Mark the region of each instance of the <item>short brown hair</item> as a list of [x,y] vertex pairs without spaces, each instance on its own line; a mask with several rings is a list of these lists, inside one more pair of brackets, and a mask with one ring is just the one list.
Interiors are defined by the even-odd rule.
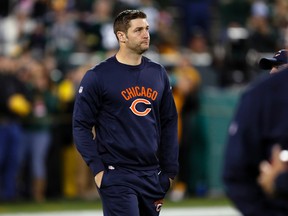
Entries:
[[139,10],[125,10],[121,12],[117,15],[117,16],[114,22],[113,28],[114,30],[114,35],[115,33],[117,40],[117,32],[120,31],[127,33],[127,31],[130,26],[130,21],[134,19],[140,18],[144,19],[147,18],[147,15],[143,12]]

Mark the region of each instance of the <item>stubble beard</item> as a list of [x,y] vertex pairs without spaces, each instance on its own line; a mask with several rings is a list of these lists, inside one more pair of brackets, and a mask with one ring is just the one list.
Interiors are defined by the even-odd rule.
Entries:
[[138,54],[142,55],[142,54],[146,52],[149,48],[147,48],[139,50]]
[[146,43],[144,48],[142,44],[140,44],[138,48],[136,48],[138,54],[142,55],[144,53],[149,49],[149,43],[147,46]]
[[136,53],[140,55],[141,55],[146,52],[149,48],[149,44],[150,45],[148,41],[148,44],[143,42],[141,43],[140,43],[136,45],[135,43],[134,47],[132,44],[127,46],[131,49],[129,50],[131,50]]

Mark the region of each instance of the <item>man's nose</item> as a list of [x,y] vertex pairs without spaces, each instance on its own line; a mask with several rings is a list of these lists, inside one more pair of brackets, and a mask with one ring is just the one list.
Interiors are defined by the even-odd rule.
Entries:
[[149,37],[150,35],[148,30],[145,30],[144,33],[143,33],[145,38]]

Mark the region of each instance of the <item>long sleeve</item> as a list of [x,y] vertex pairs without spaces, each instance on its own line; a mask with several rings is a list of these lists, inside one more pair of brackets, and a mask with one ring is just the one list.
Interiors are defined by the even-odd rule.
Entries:
[[75,102],[73,116],[73,135],[76,147],[82,156],[84,160],[91,169],[94,176],[99,172],[104,169],[104,166],[97,150],[96,142],[93,138],[92,130],[93,126],[97,125],[97,113],[99,112],[100,104],[100,97],[97,91],[97,85],[96,78],[93,71],[88,71],[84,77],[79,87]]
[[284,172],[279,174],[276,179],[275,182],[275,192],[276,196],[283,197],[281,198],[288,199],[288,171],[286,171]]
[[166,85],[160,109],[161,123],[161,139],[159,151],[159,155],[160,165],[163,171],[167,173],[169,177],[174,178],[178,172],[178,151],[179,144],[178,146],[177,127],[177,121],[178,117],[173,98],[172,93],[168,79],[166,79]]

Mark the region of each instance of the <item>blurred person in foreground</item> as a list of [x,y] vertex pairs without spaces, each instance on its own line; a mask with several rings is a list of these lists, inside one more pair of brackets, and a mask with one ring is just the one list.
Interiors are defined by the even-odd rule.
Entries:
[[[120,216],[138,216],[143,215],[158,216],[162,207],[164,198],[172,182],[178,171],[178,148],[177,121],[178,117],[167,73],[164,67],[143,56],[144,52],[148,50],[150,41],[149,28],[146,14],[138,10],[126,10],[118,14],[114,22],[114,31],[120,47],[116,54],[87,71],[80,84],[74,107],[73,122],[73,132],[76,145],[83,158],[92,170],[97,188],[101,197],[105,216],[115,215]],[[92,131],[93,126],[96,130],[94,137]]]
[[[229,135],[225,154],[223,178],[226,192],[228,196],[243,215],[248,216],[280,216],[288,214],[287,200],[285,200],[280,196],[271,197],[267,191],[265,172],[263,174],[263,164],[267,161],[271,162],[271,167],[274,167],[274,163],[275,145],[279,143],[279,148],[288,149],[288,111],[288,98],[286,93],[288,89],[287,83],[288,75],[287,62],[288,64],[287,54],[287,50],[281,50],[275,54],[273,58],[262,58],[259,63],[259,67],[263,69],[271,69],[272,75],[256,82],[249,87],[243,94],[239,102],[238,108],[229,128]],[[288,181],[284,182],[282,178],[280,188],[287,187]]]
[[[288,157],[288,152],[280,149],[282,148],[278,145],[274,145],[272,152],[272,156],[271,163],[268,161],[262,161],[259,167],[260,171],[260,175],[259,176],[258,181],[261,186],[266,193],[271,196],[279,196],[288,198],[288,160],[287,155]],[[260,68],[265,69],[269,69],[271,75],[277,72],[281,69],[288,67],[288,50],[282,49],[275,53],[272,58],[262,58],[259,63]]]

